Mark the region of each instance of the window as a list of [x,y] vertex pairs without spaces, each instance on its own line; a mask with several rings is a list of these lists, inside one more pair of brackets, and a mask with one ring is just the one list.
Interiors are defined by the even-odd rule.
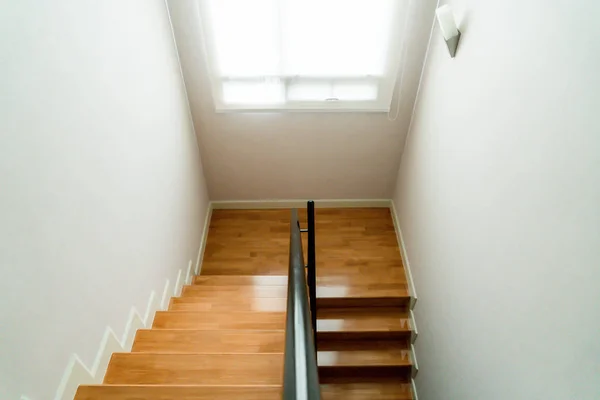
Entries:
[[341,110],[389,111],[402,44],[398,39],[404,19],[402,5],[407,1],[389,0],[199,0],[201,22],[215,105],[218,111],[239,110]]

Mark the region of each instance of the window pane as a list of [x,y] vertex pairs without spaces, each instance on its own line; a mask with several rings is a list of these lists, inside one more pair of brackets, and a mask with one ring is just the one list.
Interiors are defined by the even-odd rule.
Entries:
[[291,101],[324,101],[332,99],[336,99],[342,101],[372,101],[377,99],[378,91],[378,82],[374,81],[337,81],[324,81],[294,82],[289,84],[287,90],[287,99]]
[[394,79],[392,72],[395,68],[401,46],[396,46],[397,38],[392,37],[392,32],[400,29],[402,9],[399,0],[194,0],[200,3],[200,16],[215,99],[218,108],[229,109],[250,108],[310,108],[311,104],[322,103],[332,99],[340,100],[340,105],[330,105],[323,108],[364,108],[382,109],[390,100]]
[[220,76],[237,76],[241,77],[256,76],[270,76],[279,74],[279,41],[278,13],[277,0],[207,0],[208,28],[212,28],[209,35],[213,38],[212,43],[217,69],[216,73]]
[[393,0],[284,0],[283,5],[282,37],[284,42],[284,68],[286,74],[306,76],[361,76],[370,75],[381,76],[385,71],[394,7]]
[[330,82],[303,83],[299,83],[292,83],[288,86],[287,95],[289,101],[324,101],[329,98],[333,97],[332,86]]
[[333,89],[333,97],[340,99],[338,100],[353,101],[369,101],[376,100],[378,95],[378,85],[374,82],[366,82],[362,83],[335,83]]
[[222,101],[226,104],[238,104],[242,105],[249,104],[255,105],[260,104],[276,104],[284,102],[284,87],[281,82],[274,80],[254,82],[227,81],[222,83]]

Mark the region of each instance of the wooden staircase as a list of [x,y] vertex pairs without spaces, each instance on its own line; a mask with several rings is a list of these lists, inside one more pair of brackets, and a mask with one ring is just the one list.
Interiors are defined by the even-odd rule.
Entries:
[[338,299],[326,298],[325,306],[318,304],[317,321],[318,361],[323,397],[327,399],[376,399],[403,400],[412,399],[411,379],[413,372],[411,352],[411,329],[408,314],[409,297],[380,297],[378,289],[371,289],[372,297],[364,297],[364,303],[358,298]]
[[[130,353],[115,353],[112,357],[102,385],[81,386],[74,400],[126,400],[281,399],[283,371],[284,332],[287,289],[287,243],[289,231],[289,211],[232,211],[218,210],[213,213],[203,266],[203,274],[195,277],[191,285],[185,286],[180,297],[172,297],[168,310],[156,312],[152,328],[138,331]],[[412,400],[411,377],[414,373],[411,351],[410,299],[389,212],[385,209],[343,210],[317,210],[317,335],[319,372],[323,399],[371,399]]]

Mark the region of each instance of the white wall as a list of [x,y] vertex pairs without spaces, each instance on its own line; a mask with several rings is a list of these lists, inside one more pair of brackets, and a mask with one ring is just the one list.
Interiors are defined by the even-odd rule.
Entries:
[[225,200],[295,198],[390,198],[394,185],[402,147],[410,118],[434,8],[436,0],[412,1],[415,5],[409,39],[410,46],[403,88],[401,113],[396,121],[389,121],[385,113],[332,113],[214,114],[213,107],[203,56],[196,0],[171,0],[169,2],[194,118],[198,130],[211,200]]
[[419,298],[415,311],[420,335],[416,345],[420,369],[417,383],[420,400],[508,399],[589,400],[600,398],[600,126],[598,111],[600,107],[600,26],[594,19],[600,12],[599,4],[591,1],[543,0],[469,1],[459,5],[459,13],[464,15],[463,36],[455,59],[450,59],[437,26],[434,33],[412,127],[403,155],[394,198]]
[[208,200],[196,141],[190,121],[165,4],[162,0],[55,0],[1,1],[0,7],[0,229],[0,399],[18,398],[21,392],[36,400],[52,399],[70,355],[75,352],[90,366],[107,324],[121,335],[131,306],[144,311],[152,289],[161,294],[167,277],[173,282],[180,267],[185,270],[191,258],[195,263]]

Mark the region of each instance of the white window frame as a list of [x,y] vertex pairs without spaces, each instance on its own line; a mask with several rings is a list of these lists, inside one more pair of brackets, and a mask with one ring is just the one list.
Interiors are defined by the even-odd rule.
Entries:
[[208,14],[204,0],[198,0],[198,16],[200,27],[200,39],[203,44],[203,55],[206,63],[211,86],[212,96],[216,112],[247,112],[251,111],[276,112],[303,112],[389,112],[396,84],[396,79],[400,72],[402,51],[406,41],[401,39],[407,19],[402,14],[408,12],[408,1],[394,1],[394,10],[397,23],[392,24],[389,43],[389,49],[397,49],[393,51],[388,51],[388,57],[384,72],[381,76],[333,77],[329,76],[317,77],[291,76],[278,76],[269,78],[280,80],[283,84],[285,93],[290,83],[299,81],[306,82],[355,82],[359,83],[370,82],[377,82],[378,96],[376,100],[370,101],[356,101],[328,99],[323,101],[286,101],[285,103],[267,104],[240,104],[226,103],[222,102],[222,83],[228,81],[262,81],[265,77],[258,78],[254,77],[220,77],[212,72],[217,71],[215,41],[211,34],[212,28],[208,19],[201,17]]

